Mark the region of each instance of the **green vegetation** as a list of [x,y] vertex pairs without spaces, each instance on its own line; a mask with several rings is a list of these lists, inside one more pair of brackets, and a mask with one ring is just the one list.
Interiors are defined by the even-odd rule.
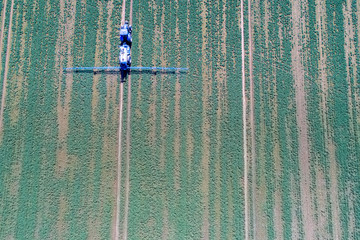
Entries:
[[[132,72],[131,77],[131,128],[127,129],[128,82],[124,83],[120,207],[120,233],[123,234],[126,215],[128,239],[201,239],[205,234],[211,239],[245,239],[244,223],[243,126],[241,50],[240,1],[227,0],[211,1],[139,1],[133,0],[133,28],[132,65],[190,67],[187,74],[155,74]],[[61,68],[73,66],[113,66],[117,64],[122,1],[86,1],[14,0],[14,9],[10,14],[12,0],[7,1],[1,54],[0,95],[5,79],[7,84],[0,144],[0,239],[108,239],[112,237],[115,218],[120,77],[115,74],[63,73]],[[301,61],[304,73],[310,180],[311,207],[315,236],[320,238],[360,239],[359,161],[360,157],[359,88],[359,14],[355,1],[326,2],[322,13],[317,1],[301,2],[302,37]],[[300,136],[297,112],[296,89],[294,50],[294,5],[297,1],[251,1],[252,32],[249,28],[248,1],[244,1],[247,114],[249,170],[250,237],[254,239],[304,239],[307,230],[301,183],[303,179]],[[253,34],[253,61],[255,146],[251,145],[249,33]],[[129,208],[126,214],[126,187],[127,131],[130,135],[130,185]],[[11,49],[7,78],[4,79],[11,13],[12,17]],[[252,153],[256,154],[255,177],[252,171],[251,160]],[[126,19],[130,18],[130,0],[126,4]],[[5,6],[3,0],[0,4],[0,15]]]

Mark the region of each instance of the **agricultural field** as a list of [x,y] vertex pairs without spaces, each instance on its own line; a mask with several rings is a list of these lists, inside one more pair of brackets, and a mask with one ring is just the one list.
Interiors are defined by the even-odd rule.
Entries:
[[[360,239],[360,0],[282,0],[148,0],[1,0],[0,8],[0,239],[345,239]],[[64,72],[63,68],[81,66],[118,66],[119,28],[124,19],[129,19],[133,26],[132,66],[188,67],[188,73],[134,72],[122,83],[118,72]]]

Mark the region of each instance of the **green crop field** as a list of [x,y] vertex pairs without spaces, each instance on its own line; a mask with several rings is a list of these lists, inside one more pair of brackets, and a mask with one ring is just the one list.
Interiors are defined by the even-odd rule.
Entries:
[[[127,0],[124,4],[126,16],[122,16],[123,0],[0,0],[0,239],[271,239],[360,239],[360,0],[333,1],[325,0],[247,0]],[[81,66],[118,66],[119,29],[123,17],[133,20],[132,66],[188,67],[188,73],[133,72],[123,84],[117,72],[63,72],[63,68]]]

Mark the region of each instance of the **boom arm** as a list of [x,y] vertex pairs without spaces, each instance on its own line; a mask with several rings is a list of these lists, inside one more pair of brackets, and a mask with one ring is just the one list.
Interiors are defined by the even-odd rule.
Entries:
[[[66,68],[62,69],[66,72],[73,71],[102,71],[111,70],[109,71],[119,70],[122,68],[118,67],[75,67],[73,68]],[[130,70],[143,70],[162,71],[188,71],[188,68],[181,68],[155,67],[129,67]]]

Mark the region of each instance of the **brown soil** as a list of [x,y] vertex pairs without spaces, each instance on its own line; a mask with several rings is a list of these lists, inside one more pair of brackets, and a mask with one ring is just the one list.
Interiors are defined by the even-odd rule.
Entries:
[[210,146],[210,139],[209,135],[210,125],[210,121],[207,113],[209,109],[209,97],[212,91],[211,86],[211,80],[210,75],[211,69],[208,67],[211,66],[208,59],[212,59],[207,57],[208,47],[207,36],[208,36],[207,29],[207,12],[206,5],[203,1],[201,4],[202,32],[202,68],[203,90],[202,98],[203,106],[203,116],[202,137],[203,153],[201,166],[202,170],[202,182],[201,189],[203,197],[203,218],[202,235],[202,239],[209,239],[209,232],[210,228],[209,217],[209,179],[210,181],[209,172]]
[[[68,121],[72,88],[73,78],[73,74],[66,74],[65,97],[64,104],[62,104],[61,94],[62,92],[61,84],[63,77],[62,69],[63,67],[64,54],[69,55],[68,63],[68,67],[72,66],[73,61],[72,52],[72,46],[74,33],[75,23],[76,4],[74,3],[71,4],[66,13],[71,15],[65,19],[65,4],[64,0],[60,0],[60,11],[58,39],[56,46],[56,68],[59,73],[59,78],[57,86],[58,88],[57,111],[58,115],[59,133],[59,145],[57,151],[57,160],[56,171],[58,174],[62,172],[66,169],[67,153],[67,149],[66,138],[68,131]],[[65,20],[65,24],[61,23]],[[66,49],[68,51],[65,53]]]
[[303,59],[304,51],[302,47],[305,43],[302,37],[306,33],[305,24],[305,16],[302,7],[302,2],[299,0],[294,0],[292,7],[293,43],[293,48],[291,53],[292,57],[292,65],[295,82],[296,117],[298,128],[298,134],[299,148],[298,152],[300,169],[300,182],[301,200],[305,239],[314,239],[315,237],[314,228],[315,224],[313,216],[313,212],[310,187],[311,184],[309,146],[308,133],[307,112],[307,108],[305,88],[305,81],[304,77],[305,73],[303,63]]
[[[7,77],[9,66],[10,56],[11,52],[12,34],[12,24],[13,14],[14,0],[12,0],[10,12],[9,28],[8,33],[7,52],[6,56],[4,73],[3,84],[2,95],[0,111],[0,143],[2,142],[3,128],[3,116],[4,112],[6,95],[7,81]],[[5,21],[5,14],[3,17]],[[3,34],[3,28],[2,30],[2,36]],[[1,46],[2,44],[2,38],[1,40]]]

